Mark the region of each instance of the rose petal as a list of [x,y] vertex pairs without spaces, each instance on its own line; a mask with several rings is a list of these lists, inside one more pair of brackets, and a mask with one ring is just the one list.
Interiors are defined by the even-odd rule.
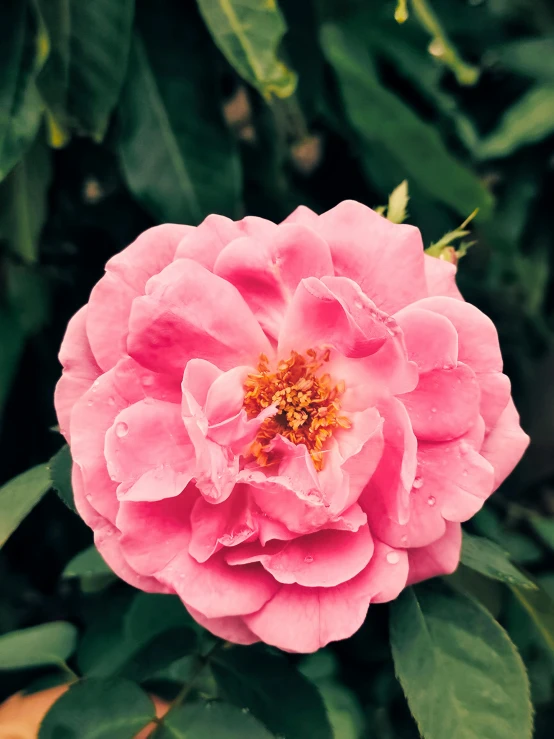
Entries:
[[460,300],[464,300],[457,286],[455,281],[457,270],[456,265],[441,259],[425,254],[424,259],[425,276],[428,288],[428,294],[431,296],[445,296]]
[[203,627],[219,638],[230,641],[236,644],[245,645],[249,645],[260,641],[250,630],[246,625],[241,617],[237,616],[231,616],[216,618],[206,618],[202,613],[189,606],[185,606],[193,618]]
[[409,572],[407,585],[412,585],[423,580],[440,575],[448,575],[455,571],[459,562],[462,538],[461,524],[447,522],[445,534],[436,541],[426,546],[408,550],[409,564]]
[[188,361],[194,359],[208,360],[224,371],[240,365],[256,365],[260,353],[272,353],[269,341],[236,288],[192,260],[180,259],[171,264],[147,283],[145,296],[134,300],[129,323],[128,351],[138,362],[155,371],[174,373],[181,376]]
[[480,454],[493,465],[495,472],[495,487],[499,486],[512,471],[521,459],[529,443],[529,437],[522,429],[519,422],[519,415],[512,400],[510,400],[498,420],[497,424],[485,438]]
[[394,315],[404,334],[404,339],[406,343],[408,358],[417,364],[421,374],[437,369],[448,369],[456,366],[458,355],[458,335],[452,323],[446,318],[441,315],[409,306]]

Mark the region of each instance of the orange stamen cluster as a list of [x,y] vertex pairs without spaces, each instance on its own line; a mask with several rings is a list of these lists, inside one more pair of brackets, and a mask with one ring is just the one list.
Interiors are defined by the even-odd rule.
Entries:
[[268,358],[262,353],[256,373],[248,375],[245,384],[244,407],[249,417],[254,417],[270,405],[277,405],[278,411],[276,415],[264,421],[250,450],[260,465],[266,466],[275,461],[268,446],[272,439],[279,434],[296,444],[305,444],[317,470],[322,470],[324,463],[324,445],[336,428],[351,428],[349,419],[340,414],[340,398],[346,389],[343,380],[334,385],[329,374],[317,375],[317,371],[329,360],[330,350],[319,353],[311,348],[304,356],[292,350],[290,359],[279,362],[276,371],[270,373]]

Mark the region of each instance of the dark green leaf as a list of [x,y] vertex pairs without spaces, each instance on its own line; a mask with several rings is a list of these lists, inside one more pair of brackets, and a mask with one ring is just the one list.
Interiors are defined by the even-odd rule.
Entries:
[[510,108],[505,112],[499,125],[488,137],[483,140],[477,149],[478,156],[482,159],[490,159],[508,156],[522,146],[541,141],[554,132],[554,84],[550,85],[537,85],[527,92]]
[[545,590],[541,588],[535,591],[531,591],[525,590],[517,586],[512,586],[512,591],[520,605],[525,609],[548,648],[554,653],[554,600],[552,600]]
[[71,479],[72,461],[69,446],[66,444],[53,456],[49,463],[50,473],[52,480],[52,486],[56,491],[62,501],[74,512],[76,511],[72,486]]
[[8,538],[32,509],[50,488],[51,484],[50,474],[47,465],[43,464],[34,467],[14,478],[0,488],[0,547],[4,545]]
[[177,596],[145,593],[140,593],[135,596],[125,617],[125,634],[134,644],[142,644],[169,629],[178,628],[197,628],[197,624],[193,620]]
[[117,675],[131,679],[137,682],[141,682],[167,667],[173,662],[192,653],[196,647],[197,641],[195,632],[189,628],[171,628],[149,639],[144,645],[138,647],[122,665],[115,671]]
[[0,41],[0,181],[6,176],[35,138],[40,123],[42,112],[35,82],[37,74],[45,58],[45,48],[41,44],[37,23],[28,0],[3,0],[1,10]]
[[134,10],[134,0],[95,0],[91,3],[78,0],[38,0],[38,4],[49,38],[50,54],[38,80],[38,86],[48,108],[48,118],[51,144],[58,147],[64,144],[72,130],[93,136],[97,140],[101,140],[107,128],[110,116],[117,102],[126,71]]
[[354,129],[365,146],[376,149],[383,148],[398,164],[403,176],[414,182],[431,196],[465,216],[479,206],[481,218],[490,215],[492,198],[474,174],[451,155],[435,128],[422,121],[399,97],[382,86],[375,71],[370,55],[356,29],[346,24],[342,26],[327,24],[322,28],[321,39],[325,53],[337,76],[347,113]]
[[296,75],[277,57],[277,51],[287,27],[276,0],[262,3],[257,0],[197,0],[201,12],[215,42],[239,75],[256,88],[269,100],[273,94],[281,98],[289,97],[294,91],[296,86]]
[[461,562],[468,567],[488,577],[505,582],[512,585],[517,585],[529,589],[535,589],[538,587],[509,561],[509,555],[498,546],[489,540],[484,538],[470,535],[464,532],[461,558]]
[[148,697],[137,685],[122,679],[105,679],[101,680],[87,679],[73,685],[52,707],[41,724],[38,739],[131,739],[155,717],[154,706]]
[[0,185],[0,240],[5,241],[10,251],[24,262],[33,263],[38,259],[39,238],[46,216],[47,197],[51,179],[51,163],[49,150],[39,137],[27,153],[12,170],[5,180]]
[[433,584],[406,589],[391,606],[391,644],[396,671],[405,693],[411,710],[425,739],[443,739],[454,736],[465,739],[526,739],[532,735],[532,711],[529,699],[529,685],[522,661],[506,633],[484,608],[462,595]]
[[543,542],[553,550],[554,550],[554,519],[548,518],[534,514],[530,517],[529,522],[537,533]]
[[236,706],[248,709],[274,733],[292,739],[306,739],[307,735],[321,739],[332,739],[333,735],[322,699],[316,687],[294,668],[285,656],[256,645],[249,647],[236,647],[218,652],[210,662],[216,680],[224,696]]
[[62,576],[65,578],[79,578],[83,592],[96,592],[106,587],[115,581],[117,577],[109,567],[101,556],[95,546],[92,546],[78,554],[69,562],[65,568]]
[[161,727],[155,734],[156,739],[230,739],[271,739],[272,735],[266,730],[264,726],[245,710],[240,710],[232,706],[217,702],[210,703],[199,703],[182,706],[168,714]]
[[71,623],[59,621],[8,633],[0,637],[0,669],[17,669],[47,665],[60,665],[71,656],[76,646],[77,630]]
[[119,147],[124,174],[132,193],[161,221],[197,224],[211,212],[232,216],[238,211],[241,184],[240,165],[232,137],[223,120],[220,102],[213,91],[218,89],[219,79],[201,22],[188,4],[171,0],[163,13],[149,3],[140,3],[137,8],[138,30],[132,46],[130,66],[119,109],[120,134]]

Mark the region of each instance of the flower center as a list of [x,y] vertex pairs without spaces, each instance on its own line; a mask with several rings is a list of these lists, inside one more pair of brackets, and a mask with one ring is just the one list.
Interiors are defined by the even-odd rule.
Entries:
[[344,380],[334,384],[329,374],[317,375],[318,371],[329,359],[330,351],[318,352],[310,348],[304,356],[292,350],[290,359],[279,361],[276,371],[270,372],[268,365],[269,361],[265,355],[261,355],[256,373],[250,374],[245,381],[244,407],[249,417],[254,417],[270,405],[278,405],[278,414],[264,421],[250,450],[261,466],[267,466],[274,461],[269,445],[272,439],[279,434],[296,444],[305,444],[317,470],[322,470],[324,463],[323,445],[332,435],[335,428],[350,428],[351,424],[348,418],[340,414],[340,398],[345,390]]

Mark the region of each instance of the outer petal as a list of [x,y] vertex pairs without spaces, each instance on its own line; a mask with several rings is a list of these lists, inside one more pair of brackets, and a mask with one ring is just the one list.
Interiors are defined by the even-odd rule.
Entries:
[[191,480],[194,473],[194,450],[183,422],[179,405],[148,398],[121,411],[106,434],[104,447],[108,470],[112,479],[119,481],[118,496],[121,500],[152,501],[179,495]]
[[105,276],[97,283],[91,294],[88,306],[87,323],[87,332],[93,352],[100,367],[105,371],[113,367],[120,358],[126,354],[126,341],[131,303],[138,296],[143,294],[146,282],[153,275],[159,272],[172,261],[178,243],[188,233],[195,230],[192,227],[172,224],[166,224],[149,229],[141,234],[131,245],[115,256],[107,263]]
[[216,618],[208,618],[190,606],[185,606],[193,618],[202,626],[219,638],[230,641],[236,644],[249,645],[260,641],[250,630],[246,625],[240,616],[231,616]]
[[493,466],[495,471],[495,487],[499,486],[512,471],[523,455],[529,443],[529,437],[521,428],[519,421],[519,415],[512,400],[510,400],[501,415],[495,428],[486,436],[481,453]]
[[302,280],[298,286],[286,314],[279,337],[279,356],[287,356],[292,349],[301,352],[311,348],[326,346],[336,348],[343,356],[360,358],[373,354],[393,335],[387,323],[389,316],[377,309],[371,300],[364,294],[356,283],[344,277],[330,277],[319,280],[313,277]]
[[458,355],[458,335],[452,323],[446,317],[410,306],[398,312],[394,317],[403,332],[407,350],[408,358],[416,363],[420,372],[423,373],[438,369],[448,369],[456,366]]
[[486,373],[480,373],[477,377],[481,393],[480,412],[486,424],[487,430],[491,430],[496,425],[501,414],[506,407],[511,397],[511,384],[509,378],[501,372],[488,372]]
[[413,226],[393,224],[364,205],[353,201],[344,201],[331,210],[321,215],[314,226],[330,246],[336,274],[351,278],[358,283],[366,295],[384,312],[393,313],[405,306],[428,295],[424,269],[424,254],[420,231]]
[[265,331],[277,339],[286,308],[299,282],[304,278],[310,276],[320,277],[334,274],[329,247],[315,232],[301,225],[280,225],[269,240],[258,241],[246,238],[235,240],[222,250],[216,262],[214,271],[237,287]]
[[408,551],[409,565],[408,586],[435,576],[451,574],[458,566],[461,548],[462,533],[460,524],[447,522],[447,527],[443,537],[430,545]]
[[434,370],[421,375],[416,389],[410,393],[404,394],[399,398],[405,406],[409,414],[414,432],[418,439],[438,441],[448,440],[461,436],[475,423],[479,415],[480,391],[475,374],[471,368],[459,362],[456,367],[444,370]]
[[232,241],[242,237],[249,236],[263,240],[271,238],[277,227],[274,223],[264,219],[250,216],[235,222],[223,216],[212,214],[207,217],[198,227],[188,232],[179,244],[175,255],[176,259],[185,258],[194,260],[212,272],[219,253]]
[[59,354],[59,358],[63,368],[63,374],[56,386],[54,400],[61,431],[68,442],[70,440],[69,431],[69,422],[72,409],[77,400],[86,392],[101,373],[92,353],[86,332],[86,318],[88,307],[84,305],[69,321]]
[[375,542],[375,552],[368,566],[352,580],[331,588],[306,588],[299,585],[283,585],[276,595],[258,612],[244,617],[245,622],[253,632],[265,642],[291,652],[313,652],[331,642],[351,636],[363,623],[371,600],[382,602],[396,597],[405,585],[408,569],[406,552],[397,552],[379,542]]
[[239,565],[245,561],[260,561],[265,569],[280,583],[291,584],[295,583],[309,587],[333,587],[353,578],[367,566],[373,554],[373,540],[366,524],[356,532],[324,530],[310,535],[297,538],[285,544],[275,553],[265,553],[265,548],[258,544],[250,545],[229,551],[226,555],[226,562]]
[[460,300],[464,300],[457,287],[455,279],[456,277],[457,267],[453,264],[444,260],[432,257],[426,254],[424,260],[425,275],[428,288],[428,294],[431,296],[445,296]]
[[129,325],[128,349],[130,354],[143,365],[157,371],[180,375],[190,359],[206,359],[225,371],[239,365],[255,365],[261,352],[271,353],[270,344],[252,313],[236,289],[192,260],[182,259],[174,262],[147,283],[146,296],[133,301]]
[[469,365],[476,373],[502,370],[502,360],[498,340],[498,333],[493,323],[487,316],[474,306],[466,302],[447,297],[431,297],[426,299],[418,301],[412,308],[428,310],[438,313],[449,319],[457,330],[459,345],[458,357],[459,361]]

